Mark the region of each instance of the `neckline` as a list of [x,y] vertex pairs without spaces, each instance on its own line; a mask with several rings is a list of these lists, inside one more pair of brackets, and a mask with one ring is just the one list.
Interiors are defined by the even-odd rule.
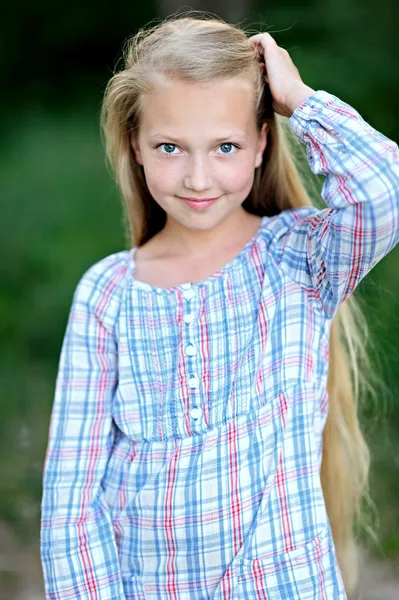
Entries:
[[237,266],[242,262],[246,260],[247,255],[258,238],[263,229],[265,222],[271,218],[265,215],[261,220],[258,229],[252,237],[243,247],[238,254],[231,259],[221,268],[213,273],[205,279],[199,282],[190,281],[168,287],[160,287],[135,279],[134,275],[135,271],[135,263],[134,256],[139,247],[134,247],[129,250],[128,263],[130,275],[130,280],[133,287],[137,289],[160,294],[171,294],[191,288],[197,289],[211,285]]

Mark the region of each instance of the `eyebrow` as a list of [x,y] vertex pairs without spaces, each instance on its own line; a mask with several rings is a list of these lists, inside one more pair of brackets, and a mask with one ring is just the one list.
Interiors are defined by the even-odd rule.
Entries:
[[[151,141],[166,140],[164,139],[170,140],[174,142],[180,143],[185,140],[180,140],[172,135],[159,133],[148,134],[148,139]],[[246,134],[238,132],[234,133],[235,132],[231,132],[223,136],[210,141],[216,143],[221,142],[228,138],[235,138],[240,139],[243,141],[248,141],[248,137]]]

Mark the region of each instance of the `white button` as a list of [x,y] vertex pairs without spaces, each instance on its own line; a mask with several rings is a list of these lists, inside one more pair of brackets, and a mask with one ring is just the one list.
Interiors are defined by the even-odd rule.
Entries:
[[186,282],[186,283],[181,284],[181,287],[184,289],[189,289],[191,288],[191,284],[190,282]]
[[201,409],[196,407],[191,410],[191,417],[196,420],[200,417],[202,413]]
[[185,289],[183,293],[183,297],[187,300],[191,300],[195,295],[194,291],[191,289]]
[[196,348],[192,345],[188,345],[186,348],[186,354],[189,356],[194,356],[196,353]]
[[199,381],[198,377],[194,376],[193,376],[188,380],[188,384],[190,388],[194,388],[198,386],[199,382]]
[[194,318],[194,314],[192,313],[184,315],[183,320],[184,318],[184,322],[188,324],[192,322]]

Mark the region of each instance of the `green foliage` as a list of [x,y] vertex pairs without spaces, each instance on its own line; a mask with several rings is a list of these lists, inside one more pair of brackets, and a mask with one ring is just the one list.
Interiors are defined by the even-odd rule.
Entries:
[[15,126],[5,135],[1,168],[2,218],[0,222],[0,247],[5,260],[2,272],[2,290],[0,296],[0,330],[2,336],[0,370],[0,386],[3,392],[0,398],[0,482],[0,517],[15,525],[21,533],[37,534],[37,522],[41,492],[41,474],[60,348],[74,289],[83,272],[98,259],[124,247],[122,216],[118,195],[106,167],[98,129],[98,116],[95,110],[79,106],[62,113],[53,114],[45,110],[22,114],[23,128]]
[[[106,168],[98,130],[98,113],[102,89],[112,70],[124,39],[156,14],[150,2],[138,13],[131,3],[119,2],[99,7],[71,3],[55,6],[42,2],[19,7],[7,4],[0,29],[3,49],[0,67],[7,94],[3,100],[4,117],[0,145],[0,193],[2,212],[0,223],[0,250],[3,257],[0,299],[0,390],[0,518],[12,524],[21,537],[38,537],[42,469],[60,349],[73,292],[80,277],[91,264],[108,254],[124,248],[122,213],[118,194]],[[259,0],[252,13],[241,24],[262,30],[268,27],[278,43],[289,50],[305,82],[316,89],[326,89],[356,107],[368,122],[394,140],[399,140],[397,109],[399,97],[397,24],[399,20],[398,0],[385,0],[377,6],[369,0],[333,0],[296,2],[290,0],[269,4]],[[384,386],[377,390],[378,404],[365,401],[362,417],[372,451],[372,492],[380,517],[381,553],[399,555],[398,499],[399,495],[399,377],[397,343],[399,336],[399,254],[397,248],[372,271],[357,291],[366,312],[374,345],[370,350]]]

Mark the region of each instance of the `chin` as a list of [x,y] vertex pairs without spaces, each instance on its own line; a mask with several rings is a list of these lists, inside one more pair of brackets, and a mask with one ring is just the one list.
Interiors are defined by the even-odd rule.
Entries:
[[222,222],[230,216],[230,214],[215,215],[210,213],[206,214],[205,212],[197,211],[199,212],[188,216],[188,218],[181,218],[177,221],[182,225],[190,229],[199,231],[203,230],[207,230],[211,229],[216,226]]

